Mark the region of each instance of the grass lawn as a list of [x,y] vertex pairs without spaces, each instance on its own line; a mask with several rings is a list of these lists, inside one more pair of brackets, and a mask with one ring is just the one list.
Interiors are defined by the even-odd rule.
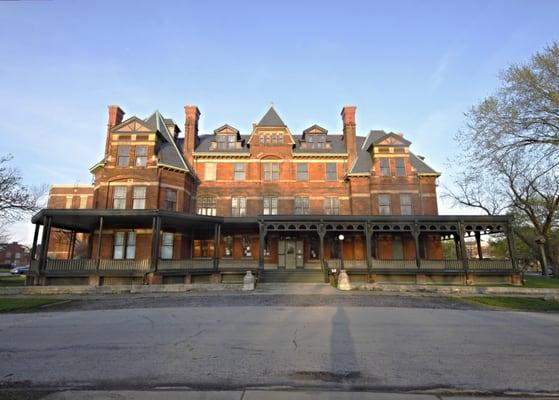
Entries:
[[11,286],[24,286],[25,279],[25,275],[15,275],[13,276],[0,276],[0,287]]
[[482,296],[476,297],[462,297],[461,300],[467,303],[514,310],[533,311],[554,311],[559,312],[559,301],[549,301],[539,298],[517,297]]
[[559,288],[559,278],[548,278],[541,276],[529,276],[525,275],[524,279],[526,280],[524,287],[529,288]]
[[35,310],[44,305],[56,303],[63,301],[59,299],[49,299],[43,298],[29,297],[27,298],[0,298],[0,313],[5,312],[15,312],[30,311]]

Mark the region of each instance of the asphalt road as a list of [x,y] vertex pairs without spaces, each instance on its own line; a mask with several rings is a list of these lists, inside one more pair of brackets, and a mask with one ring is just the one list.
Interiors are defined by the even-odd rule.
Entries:
[[509,390],[559,392],[556,372],[559,365],[559,314],[488,311],[460,309],[395,307],[311,306],[178,306],[170,307],[29,313],[0,315],[0,386],[86,386],[104,388],[192,387],[202,389],[226,389],[274,385],[295,387],[394,390],[445,388],[465,390],[492,390],[498,392]]

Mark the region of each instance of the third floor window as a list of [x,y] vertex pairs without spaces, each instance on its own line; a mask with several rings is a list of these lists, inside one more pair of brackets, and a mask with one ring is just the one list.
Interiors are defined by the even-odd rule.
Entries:
[[402,177],[400,176],[406,176],[405,166],[405,162],[403,158],[400,158],[396,159],[396,176]]
[[336,163],[326,163],[326,180],[329,181],[336,181],[337,179],[337,167]]
[[147,146],[136,146],[136,166],[143,167],[147,166]]
[[129,158],[130,146],[126,145],[122,145],[117,147],[117,165],[120,167],[128,167],[129,165]]
[[380,161],[380,175],[383,176],[390,176],[390,168],[389,159],[387,158],[381,158]]

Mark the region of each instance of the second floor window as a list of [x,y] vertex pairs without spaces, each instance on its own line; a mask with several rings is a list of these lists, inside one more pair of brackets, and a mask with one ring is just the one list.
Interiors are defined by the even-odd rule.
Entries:
[[309,198],[307,197],[295,197],[295,206],[294,213],[300,215],[305,215],[310,213],[309,202]]
[[173,247],[174,237],[173,233],[169,233],[167,232],[162,234],[161,249],[161,259],[172,259],[173,257]]
[[276,197],[264,197],[263,200],[263,214],[266,215],[277,215],[278,207],[278,198]]
[[113,190],[113,208],[116,209],[125,209],[126,207],[126,198],[127,188],[124,186],[116,186]]
[[245,180],[246,176],[246,164],[242,163],[235,163],[234,166],[234,180],[238,181]]
[[298,164],[297,165],[297,180],[304,181],[308,180],[308,164],[304,163],[300,163]]
[[379,214],[382,215],[391,215],[390,199],[390,195],[388,194],[379,194],[378,198],[379,202]]
[[216,180],[216,163],[205,163],[204,166],[204,179],[208,181],[212,181]]
[[171,211],[176,211],[177,197],[177,190],[168,189],[166,190],[165,199],[165,209]]
[[329,181],[336,181],[337,179],[337,167],[336,163],[326,163],[326,180]]
[[146,187],[142,186],[138,186],[133,188],[133,209],[145,209],[146,197]]
[[129,165],[129,158],[130,146],[124,145],[120,146],[118,146],[117,155],[117,165],[120,167],[128,167]]
[[390,170],[389,159],[387,158],[381,158],[380,161],[380,170],[381,168],[380,175],[383,176],[390,176]]
[[215,216],[216,214],[217,202],[217,198],[213,197],[199,197],[197,200],[197,213],[203,215]]
[[279,163],[264,163],[263,166],[263,177],[265,181],[272,181],[279,180]]
[[326,197],[324,200],[324,206],[325,214],[330,215],[338,215],[339,213],[339,198],[337,197]]
[[403,158],[399,158],[397,159],[396,160],[396,176],[403,177],[401,176],[406,176],[405,166],[405,162]]
[[412,198],[411,194],[401,194],[400,197],[400,211],[401,215],[412,215]]
[[147,146],[136,146],[136,166],[143,167],[147,166]]
[[136,232],[115,232],[114,236],[113,257],[115,259],[135,259],[136,241]]
[[232,197],[232,204],[231,202],[232,210],[232,216],[235,217],[239,217],[246,216],[246,198],[244,197]]

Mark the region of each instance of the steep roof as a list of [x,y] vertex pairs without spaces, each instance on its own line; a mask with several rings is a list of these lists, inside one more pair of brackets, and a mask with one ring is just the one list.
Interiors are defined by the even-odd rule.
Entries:
[[257,126],[268,127],[284,127],[286,126],[273,107],[274,106],[270,106],[270,107],[266,113],[257,125]]
[[158,151],[159,161],[163,164],[189,171],[191,171],[186,162],[182,153],[175,142],[174,135],[170,133],[165,122],[166,120],[157,109],[153,114],[144,120],[145,123],[161,134],[165,142],[160,146]]

